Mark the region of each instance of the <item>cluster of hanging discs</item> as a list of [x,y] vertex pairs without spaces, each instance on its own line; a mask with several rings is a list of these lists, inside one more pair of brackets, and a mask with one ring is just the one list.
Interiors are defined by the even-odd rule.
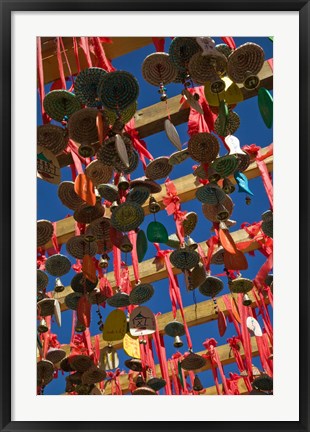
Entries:
[[[49,124],[38,126],[37,145],[58,156],[66,150],[70,139],[74,142],[81,158],[94,158],[86,167],[84,174],[95,195],[94,203],[84,199],[79,192],[76,181],[64,181],[59,184],[58,196],[62,204],[73,212],[73,217],[81,231],[66,242],[67,255],[77,260],[99,256],[98,266],[105,274],[109,267],[110,254],[114,246],[127,255],[135,247],[139,263],[144,259],[149,243],[160,243],[174,249],[169,258],[172,265],[185,273],[189,291],[199,288],[200,294],[214,299],[216,309],[216,297],[224,288],[223,280],[210,275],[197,251],[197,244],[190,236],[199,220],[196,213],[188,211],[182,223],[186,240],[181,244],[176,234],[169,235],[164,225],[156,220],[156,214],[161,208],[155,197],[163,189],[157,181],[168,177],[174,166],[190,158],[199,163],[193,175],[209,182],[196,190],[196,197],[202,204],[203,215],[211,222],[219,223],[222,230],[227,230],[236,223],[230,219],[234,206],[230,196],[236,187],[228,177],[234,176],[240,190],[251,196],[244,173],[251,161],[250,155],[240,149],[238,139],[233,136],[240,124],[240,119],[233,109],[235,103],[229,103],[231,92],[238,101],[241,83],[247,91],[255,91],[259,85],[258,75],[264,64],[264,53],[261,47],[253,43],[247,43],[232,51],[226,44],[216,45],[211,38],[197,38],[175,37],[167,53],[157,52],[148,56],[143,62],[142,73],[145,80],[158,88],[161,101],[167,102],[167,84],[182,83],[184,97],[192,108],[203,114],[198,95],[190,89],[196,84],[204,86],[205,96],[212,110],[216,113],[215,132],[220,137],[225,137],[226,145],[240,150],[220,157],[219,137],[212,133],[198,133],[191,136],[187,147],[183,148],[177,132],[171,121],[167,118],[164,125],[167,137],[178,151],[151,160],[146,167],[144,177],[131,178],[139,163],[139,156],[130,133],[126,126],[136,112],[139,87],[136,77],[125,71],[108,72],[98,67],[87,68],[76,76],[73,93],[65,90],[53,90],[44,98],[44,108],[47,115],[60,125]],[[97,364],[87,354],[68,354],[60,347],[49,347],[44,358],[38,362],[37,383],[41,390],[51,381],[57,368],[70,373],[66,378],[66,392],[77,394],[102,394],[97,385],[106,379],[107,371],[116,369],[119,364],[110,330],[115,318],[121,331],[125,349],[125,338],[143,344],[148,335],[155,332],[154,315],[144,304],[152,298],[154,291],[152,284],[137,282],[129,294],[119,286],[110,297],[99,283],[99,278],[89,278],[81,270],[72,279],[70,292],[64,299],[66,307],[77,312],[76,333],[82,333],[90,326],[90,320],[85,317],[85,305],[93,305],[97,308],[98,326],[108,344]],[[47,317],[53,316],[57,324],[61,326],[61,309],[58,299],[65,288],[60,278],[71,270],[72,262],[67,256],[57,253],[45,259],[45,271],[37,267],[37,304],[39,321],[38,334],[48,333]],[[126,367],[137,373],[133,394],[154,395],[166,385],[165,379],[153,376],[149,369],[145,369],[138,354],[125,361]],[[251,301],[247,293],[254,287],[252,281],[240,276],[232,280],[227,272],[230,292],[244,294],[244,304],[249,305]],[[37,247],[42,248],[51,241],[53,234],[53,223],[41,219],[37,224]],[[205,367],[206,359],[190,350],[180,363],[182,370],[194,371]],[[175,348],[182,348],[185,329],[181,322],[173,321],[165,326],[164,333],[174,339]],[[211,264],[221,265],[232,270],[228,258],[225,262],[225,250],[220,246],[212,258]],[[258,390],[272,391],[272,382],[263,374],[259,374],[256,385]],[[149,223],[146,234],[140,227],[145,217],[143,206],[148,205],[149,213],[154,214],[154,221]],[[265,212],[263,231],[272,238],[272,212]],[[115,309],[104,323],[99,306],[104,302]],[[49,296],[46,290],[50,278],[55,279],[54,297]],[[199,392],[203,388],[197,375],[193,389]],[[122,309],[133,305],[132,312],[126,316]],[[139,325],[143,320],[152,323],[139,330]],[[132,243],[131,233],[136,233],[136,244]],[[246,270],[244,263],[235,270]],[[43,340],[38,336],[38,345]]]

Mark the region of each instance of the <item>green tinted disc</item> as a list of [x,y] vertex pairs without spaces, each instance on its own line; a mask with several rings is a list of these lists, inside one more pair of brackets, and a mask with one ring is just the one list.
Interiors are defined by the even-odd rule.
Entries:
[[221,100],[219,105],[218,124],[218,134],[221,136],[226,136],[226,129],[229,113],[229,111],[226,102],[223,100]]
[[155,221],[153,221],[148,225],[147,230],[147,237],[150,242],[162,243],[166,243],[168,240],[168,233],[165,227],[162,223]]
[[268,90],[264,88],[260,88],[258,91],[258,104],[260,112],[264,122],[267,127],[267,128],[271,128],[273,123],[273,98]]
[[143,259],[146,253],[148,248],[148,244],[146,236],[143,230],[139,230],[137,237],[137,250],[138,260],[139,264]]

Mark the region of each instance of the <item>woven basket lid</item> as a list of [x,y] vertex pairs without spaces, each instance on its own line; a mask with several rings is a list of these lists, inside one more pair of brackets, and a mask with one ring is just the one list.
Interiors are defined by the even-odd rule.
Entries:
[[136,112],[137,108],[137,103],[135,100],[135,102],[126,108],[122,110],[118,114],[113,111],[106,109],[105,112],[110,125],[114,124],[117,119],[121,120],[123,124],[127,124],[134,116]]
[[182,223],[184,231],[184,236],[189,236],[194,230],[197,224],[198,220],[198,218],[197,213],[193,212],[188,212],[185,216],[185,218]]
[[71,118],[72,114],[81,109],[81,105],[76,96],[68,91],[64,90],[53,90],[46,95],[43,102],[44,109],[48,116],[57,121],[62,122],[66,118]]
[[84,204],[85,204],[83,200],[76,193],[74,189],[74,182],[69,181],[65,181],[61,183],[60,184],[58,188],[58,196],[63,205],[67,207],[72,210],[76,210],[82,206]]
[[47,149],[52,152],[56,156],[60,154],[65,150],[68,145],[68,135],[66,130],[58,126],[50,124],[46,124],[38,126],[37,131],[37,145]]
[[126,202],[119,205],[113,212],[111,218],[111,225],[116,229],[123,232],[126,232],[137,229],[144,219],[144,212],[141,206],[134,202]]
[[217,205],[215,204],[221,203],[226,199],[226,195],[224,191],[215,183],[210,183],[208,184],[203,186],[197,189],[196,193],[196,197],[200,202],[205,203],[212,205]]
[[95,304],[99,305],[104,302],[106,301],[107,297],[104,291],[103,291],[97,287],[94,290],[89,293],[89,301],[91,304]]
[[51,240],[54,230],[53,225],[50,221],[46,220],[40,220],[38,221],[37,222],[37,247],[43,246]]
[[71,283],[71,287],[73,291],[79,293],[83,294],[85,290],[89,292],[93,291],[96,287],[98,282],[95,283],[86,278],[83,273],[78,273],[72,278]]
[[73,257],[79,259],[83,259],[84,255],[86,255],[95,256],[97,252],[97,245],[95,241],[91,242],[86,242],[85,240],[85,236],[83,235],[78,235],[80,236],[75,236],[70,238],[67,242],[66,247],[67,252]]
[[206,273],[204,265],[200,262],[193,268],[192,272],[191,270],[190,281],[193,288],[197,288],[198,287],[205,281],[206,277]]
[[154,391],[158,391],[165,387],[167,383],[166,382],[163,378],[153,377],[147,381],[147,386],[152,388]]
[[171,62],[176,66],[176,68],[182,71],[186,71],[188,67],[189,62],[193,55],[197,53],[197,52],[201,52],[201,49],[195,38],[189,37],[175,37],[172,41],[169,48],[169,53]]
[[38,362],[37,363],[37,385],[40,386],[44,386],[51,382],[53,380],[54,370],[54,366],[52,362],[47,360],[42,360]]
[[43,317],[50,316],[54,314],[54,310],[55,300],[51,298],[45,298],[37,302],[38,314],[38,315]]
[[161,192],[162,188],[162,186],[154,181],[144,176],[133,180],[130,183],[130,188],[132,188],[136,186],[144,186],[148,188],[149,188],[151,194],[153,194]]
[[[68,381],[73,384],[76,385],[80,385],[82,381],[81,382],[82,372],[78,372],[76,371],[75,373],[71,374],[70,375],[66,377],[66,381]],[[69,357],[69,362],[71,361],[71,357]],[[73,370],[75,370],[74,368]]]
[[129,174],[130,174],[136,170],[138,166],[139,162],[139,156],[137,152],[136,152],[133,148],[129,154],[128,155],[129,165],[127,168],[119,159],[115,161],[114,166],[116,171],[120,173]]
[[218,222],[225,219],[221,219],[221,215],[227,212],[227,216],[226,220],[231,216],[233,209],[234,204],[230,197],[227,194],[226,197],[223,203],[215,205],[203,204],[202,206],[202,210],[205,217],[209,220],[213,222]]
[[249,42],[242,45],[232,52],[228,59],[227,72],[228,75],[231,80],[237,83],[243,83],[247,76],[248,71],[253,75],[257,75],[263,67],[264,61],[264,52],[262,48],[258,45],[254,43]]
[[212,297],[212,298],[219,294],[223,289],[224,287],[222,280],[216,277],[212,276],[207,276],[202,284],[200,285],[199,290],[201,294],[205,296]]
[[187,148],[183,149],[183,150],[172,153],[169,158],[169,164],[173,166],[180,164],[190,157],[190,155],[188,150]]
[[229,287],[231,291],[231,292],[236,293],[243,293],[243,294],[248,292],[252,289],[254,285],[252,280],[245,278],[239,277],[229,282]]
[[[74,141],[79,144],[90,144],[90,145],[98,143],[98,132],[96,118],[97,120],[97,115],[102,115],[97,109],[89,108],[84,108],[74,113],[70,118],[68,122],[69,137]],[[106,122],[102,122],[105,124],[106,131],[107,133],[107,126]]]
[[50,348],[47,353],[46,356],[46,360],[50,361],[54,364],[56,364],[62,361],[66,356],[66,351],[62,350],[64,349],[54,348]]
[[126,200],[130,202],[134,202],[140,205],[142,205],[146,202],[150,195],[150,193],[149,188],[148,188],[144,186],[136,186],[130,190],[126,198]]
[[171,264],[175,267],[183,270],[186,269],[190,269],[194,267],[198,264],[200,258],[198,253],[195,251],[188,248],[180,248],[180,249],[173,251],[170,255],[170,260]]
[[273,238],[273,222],[262,222],[262,227],[261,225],[262,230],[267,237]]
[[148,164],[146,168],[145,173],[147,177],[153,180],[156,180],[161,179],[167,177],[170,173],[172,169],[172,167],[169,163],[169,157],[162,156],[155,159]]
[[249,166],[251,162],[251,159],[248,153],[243,153],[245,154],[239,153],[241,154],[237,153],[236,156],[239,162],[239,164],[237,168],[237,171],[242,172],[244,172]]
[[217,138],[213,135],[209,133],[203,132],[205,133],[198,133],[193,135],[190,139],[188,143],[188,150],[191,157],[196,161],[204,163],[209,163],[213,161],[218,155],[220,147]]
[[[98,160],[103,163],[114,167],[116,163],[121,164],[120,158],[116,149],[116,139],[114,135],[104,141],[102,145],[99,149],[96,155]],[[128,135],[124,134],[122,137],[122,141],[124,142],[127,154],[129,160],[130,158],[132,151],[133,153],[132,140]],[[128,162],[132,165],[134,162],[133,158]]]
[[132,395],[156,395],[156,393],[154,389],[146,385],[145,386],[137,387],[132,393]]
[[138,82],[134,76],[128,72],[124,71],[115,71],[106,74],[102,79],[99,87],[98,94],[101,100],[103,105],[108,109],[116,112],[121,111],[133,104],[137,100],[139,93],[139,86]]
[[110,202],[113,202],[118,200],[119,198],[119,191],[117,187],[117,186],[110,184],[99,184],[97,188],[99,193],[102,198]]
[[234,154],[229,154],[222,157],[216,158],[212,164],[212,168],[223,178],[228,177],[236,170],[239,164],[239,162],[238,157]]
[[225,55],[225,56],[227,59],[232,52],[232,49],[226,44],[219,44],[215,46],[215,49],[221,53],[221,54]]
[[270,210],[268,210],[262,214],[262,221],[265,222],[273,222],[273,212]]
[[85,355],[70,355],[69,357],[69,361],[72,368],[78,372],[81,373],[83,373],[89,369],[93,364],[93,360],[89,357]]
[[90,223],[88,227],[86,229],[86,236],[90,228],[92,232],[95,235],[96,239],[100,241],[104,241],[104,240],[108,241],[110,237],[109,231],[111,226],[110,221],[110,219],[105,217],[101,217]]
[[146,57],[142,64],[142,75],[145,80],[151,85],[158,86],[162,83],[164,84],[168,84],[174,81],[177,75],[177,69],[171,61],[168,53],[161,52],[157,52],[151,54]]
[[261,374],[260,376],[253,380],[252,386],[256,389],[269,392],[273,390],[273,378],[266,374]]
[[72,310],[77,310],[78,303],[79,301],[82,296],[82,294],[75,292],[68,294],[65,298],[65,303],[68,308]]
[[129,296],[130,303],[133,305],[139,305],[145,303],[150,300],[153,296],[154,292],[154,287],[150,284],[141,284],[143,283],[136,285],[131,292]]
[[172,234],[168,236],[168,240],[165,244],[171,248],[175,248],[176,249],[180,247],[180,242],[178,237],[177,234]]
[[112,177],[113,173],[113,168],[110,166],[104,164],[98,160],[94,160],[86,167],[85,172],[85,173],[89,179],[90,178],[95,186],[98,186],[99,184],[108,183]]
[[215,122],[214,127],[215,132],[219,135],[222,135],[226,137],[228,135],[233,135],[237,130],[240,126],[240,119],[239,115],[235,112],[230,110],[229,112],[227,121],[225,126],[224,133],[221,129],[219,117],[218,116]]
[[170,322],[165,326],[164,331],[167,335],[171,337],[182,336],[185,334],[185,328],[183,324],[177,321],[173,321],[171,322]]
[[71,263],[69,259],[65,256],[60,254],[56,254],[51,256],[46,260],[45,265],[46,270],[49,274],[53,276],[58,277],[62,276],[68,273],[71,269]]
[[220,246],[212,256],[211,260],[211,264],[218,265],[224,265],[224,248],[221,246]]
[[88,370],[83,373],[82,378],[82,384],[86,384],[89,385],[98,383],[102,381],[106,378],[106,371],[102,368],[100,368],[94,365],[92,365]]
[[39,269],[37,271],[37,288],[38,290],[42,290],[46,288],[48,284],[49,279],[47,274],[43,271]]
[[203,357],[199,355],[192,352],[190,352],[188,356],[181,361],[181,368],[188,371],[195,370],[203,368],[206,364],[206,359]]
[[118,308],[121,307],[125,307],[130,305],[129,295],[126,293],[122,292],[118,292],[111,297],[107,299],[107,302],[109,306]]
[[77,222],[86,224],[92,222],[97,219],[102,217],[104,215],[105,211],[105,207],[100,204],[101,203],[94,205],[96,206],[89,206],[88,204],[84,203],[83,205],[74,212],[73,217]]
[[135,371],[136,372],[140,372],[143,370],[143,366],[141,361],[140,359],[132,358],[133,359],[129,359],[124,362],[126,367],[127,367],[131,370]]
[[203,55],[199,52],[193,55],[189,63],[188,69],[192,79],[198,84],[204,85],[208,81],[212,81],[214,78],[222,76],[225,74],[227,67],[227,58],[221,53],[214,49],[209,54]]
[[65,357],[60,363],[60,369],[61,369],[65,372],[71,372],[75,370],[71,367],[69,358],[67,357]]
[[96,67],[93,67],[82,70],[77,76],[75,80],[74,87],[74,91],[76,96],[81,103],[89,107],[98,107],[102,105],[98,97],[98,88],[101,81],[103,77],[107,73],[104,69]]

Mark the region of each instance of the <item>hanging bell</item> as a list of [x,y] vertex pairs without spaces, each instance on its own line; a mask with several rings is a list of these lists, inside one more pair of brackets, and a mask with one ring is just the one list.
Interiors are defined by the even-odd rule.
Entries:
[[123,237],[119,248],[122,252],[127,253],[132,251],[133,247],[133,246],[129,239],[128,235],[124,235]]
[[198,376],[196,374],[195,376],[193,386],[193,390],[195,391],[199,391],[203,390],[203,386]]
[[118,205],[117,201],[113,201],[110,207],[111,212],[113,212],[118,206]]
[[258,77],[259,76],[253,75],[249,70],[246,74],[246,78],[243,84],[245,89],[248,90],[254,90],[259,86],[260,80]]
[[41,319],[40,324],[38,327],[38,332],[40,333],[44,333],[48,331],[47,323],[46,323],[45,319]]
[[141,374],[139,374],[136,380],[136,386],[139,387],[143,387],[145,384],[145,382]]
[[37,293],[37,301],[43,300],[45,298],[45,294],[44,291],[40,290],[38,290]]
[[84,332],[86,330],[86,326],[79,322],[77,322],[75,328],[75,332],[80,333]]
[[217,94],[222,93],[225,89],[225,82],[222,80],[217,76],[215,76],[211,82],[210,89],[213,94]]
[[92,242],[96,241],[96,237],[94,233],[93,228],[90,226],[88,226],[87,230],[84,236],[84,241],[88,243],[92,243]]
[[228,178],[224,178],[223,182],[223,186],[222,188],[224,192],[228,195],[233,193],[235,191],[235,187],[231,180]]
[[252,302],[252,301],[248,295],[249,294],[245,294],[244,293],[243,298],[242,304],[245,306],[250,306]]
[[60,279],[61,278],[56,278],[55,283],[54,291],[58,293],[63,292],[65,288]]
[[186,240],[186,245],[189,249],[194,250],[196,250],[198,248],[198,244],[190,237],[189,236]]
[[129,183],[125,176],[121,175],[123,176],[120,176],[118,184],[118,189],[121,190],[125,191],[125,190],[129,189]]
[[154,197],[150,197],[149,204],[149,209],[150,213],[152,213],[154,214],[160,211],[160,205],[159,205]]
[[112,127],[112,132],[115,134],[122,134],[123,128],[124,128],[124,124],[121,120],[120,118],[117,118],[114,123]]
[[218,221],[223,221],[227,220],[229,216],[229,212],[228,211],[223,204],[218,204],[218,208],[216,217]]
[[95,152],[94,148],[91,145],[87,144],[81,144],[81,145],[78,150],[79,155],[85,158],[91,157],[94,156]]
[[100,268],[107,268],[109,263],[110,258],[109,257],[107,254],[103,254],[100,259],[98,264]]
[[174,341],[174,347],[177,348],[181,348],[183,346],[183,342],[180,337],[181,336],[175,336]]

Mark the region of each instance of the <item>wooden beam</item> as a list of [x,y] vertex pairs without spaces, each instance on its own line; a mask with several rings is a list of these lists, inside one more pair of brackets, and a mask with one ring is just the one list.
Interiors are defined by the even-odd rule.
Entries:
[[[176,187],[178,195],[182,203],[189,201],[195,198],[195,195],[198,188],[202,186],[193,174],[188,174],[173,181]],[[56,222],[56,229],[58,244],[60,245],[66,243],[71,237],[75,235],[75,222],[72,216]],[[259,176],[260,172],[257,166],[256,162],[252,162],[246,171],[244,172],[249,180]],[[162,208],[164,210],[163,198],[166,194],[166,189],[163,183],[162,186],[162,192],[153,195]],[[269,156],[265,161],[268,171],[272,173],[273,167],[273,156]],[[145,215],[149,215],[148,201],[141,207],[143,207]],[[53,247],[51,240],[50,242],[45,245],[46,249]],[[233,176],[230,176],[230,180],[235,184],[236,182]],[[109,217],[110,213],[107,208],[105,216]],[[266,154],[266,149],[262,149],[262,154]]]
[[[112,37],[112,44],[106,43],[102,44],[104,48],[107,58],[111,60],[143,47],[152,43],[152,37]],[[44,80],[45,84],[53,81],[59,78],[59,71],[56,52],[56,38],[46,37],[41,39],[42,53],[44,76]],[[63,40],[65,50],[72,73],[74,75],[78,72],[73,47],[73,37],[64,37]],[[78,51],[81,70],[82,70],[88,67],[84,54],[80,47]],[[65,76],[69,76],[70,74],[63,54],[63,64]],[[91,56],[94,61],[93,54]]]

